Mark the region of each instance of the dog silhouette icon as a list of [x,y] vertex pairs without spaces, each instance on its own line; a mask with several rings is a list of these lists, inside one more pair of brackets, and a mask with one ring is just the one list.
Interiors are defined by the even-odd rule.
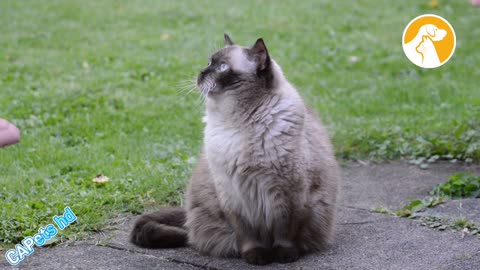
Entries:
[[[440,66],[449,60],[455,48],[455,35],[449,23],[442,18],[435,15],[423,15],[425,16],[420,16],[411,21],[404,32],[403,40],[403,49],[408,59],[417,66],[425,68],[435,68]],[[444,22],[440,21],[435,21],[438,23],[427,23],[436,20],[432,20],[427,16],[431,16],[437,20],[444,20]],[[406,35],[409,36],[407,41]]]

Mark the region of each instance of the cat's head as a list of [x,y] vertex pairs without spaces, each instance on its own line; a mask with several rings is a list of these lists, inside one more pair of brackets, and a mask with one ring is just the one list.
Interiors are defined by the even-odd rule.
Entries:
[[260,91],[268,89],[271,85],[273,80],[272,63],[267,48],[262,38],[259,38],[252,47],[247,48],[236,45],[229,36],[225,33],[224,38],[225,47],[212,54],[209,58],[208,64],[199,74],[197,80],[197,87],[201,90],[204,95],[209,96],[221,95],[225,93],[239,93],[246,90],[253,91],[251,90]]
[[427,36],[422,36],[422,40],[415,48],[418,53],[425,53],[434,49],[434,45],[431,38]]

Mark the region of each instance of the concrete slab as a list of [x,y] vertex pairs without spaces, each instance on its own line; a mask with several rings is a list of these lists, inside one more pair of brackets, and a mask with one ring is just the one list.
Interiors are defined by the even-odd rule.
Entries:
[[[369,211],[342,207],[339,212],[336,243],[331,249],[323,253],[309,255],[294,263],[283,265],[275,264],[259,267],[250,266],[239,259],[220,259],[203,256],[193,250],[185,248],[160,250],[144,249],[132,245],[127,241],[129,230],[121,230],[116,232],[114,237],[108,245],[112,247],[136,253],[140,253],[172,260],[186,262],[190,264],[205,267],[205,269],[311,269],[467,269],[479,269],[480,265],[480,237],[474,236],[462,237],[461,232],[438,232],[422,226],[417,221],[403,218],[394,218],[381,214],[370,213]],[[134,220],[127,220],[125,228],[131,228]],[[446,264],[449,268],[443,268]]]
[[421,169],[417,166],[408,164],[405,162],[397,161],[386,164],[372,164],[367,166],[356,163],[349,165],[343,169],[344,180],[342,186],[340,204],[343,205],[366,209],[370,209],[382,206],[393,209],[397,209],[403,207],[408,202],[409,198],[418,199],[424,198],[431,191],[433,187],[448,180],[453,173],[464,172],[471,172],[480,176],[480,166],[476,165],[470,166],[463,164],[453,164],[446,162],[440,162],[429,165],[428,169]]

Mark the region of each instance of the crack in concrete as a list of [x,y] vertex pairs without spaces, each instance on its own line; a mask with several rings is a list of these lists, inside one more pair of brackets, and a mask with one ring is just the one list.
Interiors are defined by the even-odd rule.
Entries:
[[153,255],[142,252],[137,251],[133,249],[126,248],[114,245],[106,244],[108,245],[96,245],[99,246],[115,249],[118,250],[126,251],[131,253],[138,254],[146,256],[155,258],[163,261],[170,262],[178,264],[183,264],[195,267],[196,268],[207,270],[223,270],[219,268],[211,267],[206,265],[212,261],[208,261],[208,263],[203,265],[187,261],[185,261],[169,257],[165,257],[161,258]]
[[362,222],[352,222],[338,223],[338,225],[357,225],[366,224],[375,223],[379,221],[364,221]]
[[[205,264],[203,265],[190,262],[184,262],[186,261],[179,260],[172,258],[168,258],[168,262],[169,261],[176,263],[180,263],[185,264],[198,268],[208,270],[221,270],[223,269],[212,267],[210,267]],[[208,264],[210,262],[209,260]]]
[[371,212],[371,209],[360,208],[358,207],[346,205],[339,205],[341,204],[337,205],[337,207],[347,208],[348,209],[352,209],[366,211]]

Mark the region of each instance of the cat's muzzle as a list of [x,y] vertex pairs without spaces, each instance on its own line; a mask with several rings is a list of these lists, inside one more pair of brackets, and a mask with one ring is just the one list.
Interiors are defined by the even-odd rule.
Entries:
[[197,82],[197,86],[198,88],[202,93],[202,94],[206,96],[215,89],[216,85],[215,81],[211,78],[206,76],[202,73],[198,76]]

